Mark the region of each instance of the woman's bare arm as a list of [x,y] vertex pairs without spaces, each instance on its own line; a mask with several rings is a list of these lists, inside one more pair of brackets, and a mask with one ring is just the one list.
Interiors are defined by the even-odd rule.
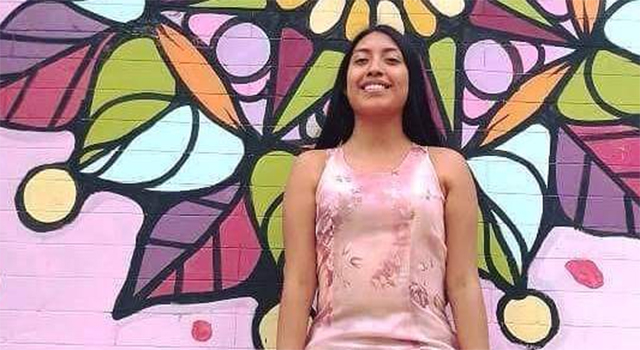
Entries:
[[446,283],[447,294],[451,305],[456,326],[458,341],[461,350],[488,350],[489,346],[486,313],[478,276],[477,261],[477,211],[478,206],[475,186],[470,172],[463,157],[454,151],[446,150],[440,152],[438,163],[444,178],[444,184],[446,188],[445,217],[447,254]]
[[307,333],[309,314],[317,284],[315,242],[315,212],[316,208],[315,195],[316,188],[324,162],[325,153],[321,151],[309,151],[299,155],[294,164],[285,191],[283,203],[283,224],[285,253],[284,281],[281,299],[278,324],[277,349],[282,350],[298,350],[303,349]]

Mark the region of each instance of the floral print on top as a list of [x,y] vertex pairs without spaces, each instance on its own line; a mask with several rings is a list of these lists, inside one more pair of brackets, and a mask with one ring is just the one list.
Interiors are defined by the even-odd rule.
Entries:
[[344,349],[456,349],[455,335],[445,313],[446,301],[444,286],[446,252],[444,222],[444,198],[426,147],[413,145],[396,169],[386,172],[360,172],[350,167],[346,161],[341,147],[327,150],[328,156],[316,193],[316,239],[318,284],[317,311],[307,338],[305,350]]

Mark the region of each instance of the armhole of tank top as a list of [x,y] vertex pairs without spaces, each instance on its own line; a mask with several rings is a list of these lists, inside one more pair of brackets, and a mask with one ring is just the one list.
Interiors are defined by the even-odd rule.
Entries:
[[429,170],[433,184],[434,184],[437,191],[437,196],[444,201],[446,197],[444,194],[445,192],[441,184],[430,154],[429,146],[423,146],[423,150],[426,152],[426,157],[425,161]]
[[327,169],[335,153],[335,149],[326,149],[324,150],[326,155],[322,171],[321,172],[318,181],[316,185],[315,197],[316,201],[316,206],[317,204],[319,199],[326,181],[326,177]]

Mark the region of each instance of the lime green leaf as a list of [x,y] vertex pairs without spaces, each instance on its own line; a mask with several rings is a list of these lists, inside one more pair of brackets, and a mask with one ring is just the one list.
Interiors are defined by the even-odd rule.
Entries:
[[[502,245],[500,244],[496,233],[498,227],[490,224],[489,224],[485,234],[485,239],[489,241],[489,254],[491,263],[498,273],[501,278],[511,285],[514,285],[515,279],[509,267],[509,251],[504,249]],[[512,262],[513,258],[511,258]]]
[[323,51],[318,57],[306,73],[290,101],[287,104],[278,118],[275,128],[276,132],[287,126],[293,119],[318,100],[329,91],[333,87],[340,62],[345,54],[334,51]]
[[593,62],[591,76],[598,95],[610,106],[623,113],[636,114],[640,114],[640,65],[633,62],[628,59],[604,50],[599,50],[596,55]]
[[482,212],[478,209],[478,217],[479,219],[477,225],[477,247],[478,257],[477,262],[478,268],[482,270],[486,273],[489,273],[489,270],[487,261],[490,257],[487,250],[485,252],[485,224],[483,220]]
[[[116,104],[95,117],[96,119],[91,125],[85,138],[84,147],[85,148],[95,145],[117,140],[130,133],[138,128],[162,111],[169,105],[169,101],[159,100],[139,99],[141,100],[132,100]],[[83,162],[88,159],[89,152],[80,160]]]
[[436,80],[437,88],[440,94],[449,121],[449,125],[453,127],[455,125],[453,121],[454,117],[455,89],[455,65],[456,45],[452,38],[446,37],[430,45],[428,55],[431,67]]
[[549,27],[551,27],[551,25],[546,18],[541,15],[527,0],[498,0],[498,2],[508,8],[529,18],[534,20],[539,23]]
[[84,152],[80,159],[80,164],[84,163],[99,152],[94,146],[107,143],[111,144],[138,129],[155,117],[169,106],[175,92],[175,81],[158,52],[153,40],[146,38],[137,38],[125,42],[118,47],[107,60],[99,72],[90,109],[90,116],[93,120],[85,137],[83,144]]
[[281,254],[284,247],[282,227],[282,206],[280,203],[269,219],[267,231],[267,235],[268,243],[270,250],[276,262],[277,262]]
[[118,47],[107,60],[100,70],[95,87],[95,92],[91,104],[90,112],[92,116],[107,103],[125,96],[133,95],[139,93],[156,93],[174,96],[175,90],[175,81],[169,70],[160,55],[153,40],[149,38],[137,38],[125,42]]
[[257,221],[263,230],[264,223],[268,223],[267,232],[269,247],[276,260],[278,259],[282,248],[282,212],[280,204],[271,214],[270,218],[265,218],[267,211],[282,194],[294,160],[294,156],[289,153],[281,151],[273,151],[263,156],[256,164],[250,179],[250,186],[253,206]]
[[600,108],[593,98],[587,87],[585,79],[585,62],[583,62],[575,72],[563,90],[558,100],[558,108],[561,113],[568,118],[579,121],[586,121],[590,122],[601,121],[618,120],[616,116]]

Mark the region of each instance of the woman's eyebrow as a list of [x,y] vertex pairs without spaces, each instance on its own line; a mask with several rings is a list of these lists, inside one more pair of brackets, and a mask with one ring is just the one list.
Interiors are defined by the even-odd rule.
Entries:
[[[384,53],[391,52],[399,52],[401,51],[394,47],[389,47],[382,49],[383,54]],[[371,53],[372,51],[371,49],[365,48],[359,48],[354,51],[354,53],[361,53],[359,52],[367,53]]]

